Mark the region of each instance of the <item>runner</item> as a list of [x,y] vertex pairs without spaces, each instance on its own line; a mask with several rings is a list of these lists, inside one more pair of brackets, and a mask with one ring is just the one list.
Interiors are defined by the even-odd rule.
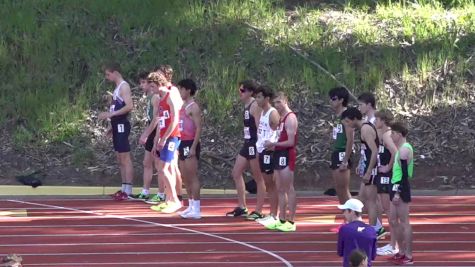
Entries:
[[363,121],[362,113],[356,108],[349,108],[342,113],[341,119],[344,120],[346,125],[350,127],[361,131],[361,155],[357,169],[357,173],[362,179],[360,186],[359,197],[367,207],[370,225],[372,225],[377,232],[381,227],[377,225],[377,188],[375,183],[377,172],[377,159],[379,144],[379,140],[375,126],[369,122]]
[[331,163],[330,167],[332,170],[332,177],[334,181],[336,193],[340,204],[344,204],[351,196],[349,189],[351,161],[350,160],[353,149],[354,135],[354,129],[350,127],[346,127],[341,120],[341,115],[347,108],[349,97],[349,93],[347,89],[343,87],[337,87],[329,90],[330,104],[336,115],[333,121],[333,141],[331,157]]
[[269,141],[265,142],[265,149],[274,149],[274,166],[276,183],[278,192],[279,212],[279,219],[271,223],[266,225],[266,229],[274,230],[274,229],[285,232],[289,232],[296,231],[295,216],[297,203],[296,202],[296,194],[294,188],[294,175],[297,150],[296,152],[298,122],[295,113],[288,107],[288,98],[284,92],[278,92],[273,102],[281,118],[279,125],[279,137],[278,141],[273,143]]
[[[376,179],[376,184],[379,197],[382,206],[382,210],[387,215],[390,225],[391,221],[389,220],[390,204],[389,194],[392,188],[391,181],[392,173],[391,173],[397,148],[391,137],[391,130],[389,126],[393,120],[393,116],[389,110],[382,110],[375,113],[375,125],[378,131],[378,135],[380,139],[380,143],[378,157],[378,175]],[[395,235],[390,235],[391,240],[390,243],[378,249],[377,254],[380,255],[393,255],[397,253]],[[378,216],[382,222],[382,212],[378,214]]]
[[359,107],[360,112],[364,115],[364,119],[374,125],[375,123],[376,102],[375,96],[371,93],[370,92],[366,92],[364,93],[363,93],[358,97]]
[[362,250],[367,256],[367,260],[368,266],[371,266],[371,262],[376,258],[376,234],[373,228],[362,221],[362,215],[363,203],[357,199],[350,199],[343,205],[338,205],[338,209],[343,210],[343,215],[348,223],[344,225],[339,229],[338,236],[337,252],[340,257],[343,257],[343,267],[349,267],[349,258],[352,252],[356,249]]
[[252,213],[246,218],[249,220],[255,220],[264,225],[268,223],[276,220],[278,209],[278,195],[276,190],[275,179],[274,181],[273,151],[265,148],[264,145],[267,141],[274,143],[278,141],[277,131],[276,131],[279,125],[279,115],[277,110],[271,106],[271,102],[274,97],[274,91],[269,86],[259,86],[256,92],[256,101],[258,105],[262,110],[260,117],[258,130],[257,132],[258,140],[257,138],[256,148],[258,153],[260,169],[262,174],[270,201],[270,215],[264,218],[263,215],[257,212]]
[[396,153],[392,171],[392,177],[391,182],[393,185],[390,194],[391,203],[390,206],[390,220],[393,227],[391,230],[395,236],[399,248],[399,252],[388,260],[398,265],[410,265],[414,264],[412,252],[412,228],[409,219],[409,205],[411,201],[411,193],[409,179],[413,178],[413,170],[414,166],[413,155],[413,148],[406,140],[408,133],[407,127],[402,122],[396,122],[391,125],[391,136],[398,149]]
[[180,136],[179,125],[179,112],[182,102],[181,97],[179,100],[167,87],[167,81],[162,72],[152,72],[148,77],[151,89],[158,93],[160,97],[159,108],[159,121],[157,129],[158,133],[155,138],[154,145],[152,152],[159,156],[160,159],[158,165],[158,175],[164,179],[165,185],[167,191],[165,203],[151,207],[152,210],[159,211],[166,213],[172,213],[177,211],[182,206],[181,202],[178,198],[176,190],[176,177],[173,176],[170,170],[170,165],[175,156],[175,152],[178,148],[179,136]]
[[115,200],[126,200],[132,192],[132,185],[134,173],[132,161],[130,153],[130,146],[128,138],[130,133],[131,127],[130,123],[128,119],[128,114],[133,110],[133,104],[130,86],[123,78],[121,74],[121,70],[119,64],[115,63],[111,63],[104,66],[105,76],[107,80],[115,83],[116,87],[113,93],[113,101],[109,112],[101,112],[98,117],[101,120],[110,119],[111,123],[111,127],[108,131],[108,136],[111,132],[113,141],[113,145],[119,165],[122,182],[122,188],[112,195]]
[[[169,65],[160,65],[159,67],[159,71],[163,73],[167,81],[166,87],[171,91],[171,92],[174,96],[181,100],[181,96],[179,91],[177,87],[172,83],[173,77],[173,72],[174,74],[173,68]],[[182,201],[182,178],[180,170],[178,164],[178,151],[177,149],[175,157],[171,164],[171,171],[172,175],[176,178],[176,190],[179,200]],[[180,144],[181,140],[180,138],[178,144]],[[181,109],[181,105],[180,103],[179,108]]]
[[180,111],[180,120],[181,142],[179,148],[179,165],[183,180],[184,178],[189,203],[188,208],[181,213],[181,217],[184,218],[201,219],[200,204],[200,182],[197,175],[198,167],[198,163],[200,155],[200,140],[202,129],[202,120],[200,107],[195,101],[194,97],[197,90],[195,82],[189,78],[181,81],[177,85],[184,103]]
[[[154,165],[157,166],[158,161],[153,156],[151,152],[153,148],[153,143],[156,133],[156,129],[158,122],[158,118],[155,114],[154,103],[158,103],[159,97],[151,90],[147,80],[148,72],[143,72],[139,74],[139,86],[147,96],[147,106],[146,113],[148,126],[144,130],[139,139],[139,143],[144,146],[145,150],[143,164],[143,188],[140,194],[128,196],[130,198],[136,200],[142,200],[146,201],[149,200],[150,192],[150,188],[153,176]],[[159,197],[160,195],[164,201],[164,187],[163,182],[161,179],[158,184]]]
[[236,186],[238,201],[238,207],[226,214],[226,216],[234,217],[245,216],[247,217],[248,211],[246,204],[244,179],[242,175],[249,164],[251,171],[257,186],[257,201],[255,211],[261,215],[266,193],[265,184],[261,174],[258,160],[256,157],[257,153],[256,151],[257,131],[261,110],[258,106],[253,96],[257,88],[256,82],[249,80],[247,80],[240,82],[239,87],[240,100],[244,103],[245,107],[243,114],[244,132],[244,143],[236,159],[232,174]]

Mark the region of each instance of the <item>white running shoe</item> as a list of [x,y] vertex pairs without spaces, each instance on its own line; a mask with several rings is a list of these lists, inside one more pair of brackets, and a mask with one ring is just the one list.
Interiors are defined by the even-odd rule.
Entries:
[[181,214],[180,216],[185,219],[200,219],[201,217],[201,216],[200,212],[197,212],[192,210],[192,211],[189,212],[185,214]]
[[188,206],[187,209],[183,210],[185,211],[179,212],[180,215],[184,215],[192,211],[192,206]]
[[388,256],[397,254],[399,251],[399,250],[394,248],[389,244],[386,245],[382,247],[378,248],[377,249],[377,255],[382,256]]
[[260,219],[256,219],[255,221],[264,226],[266,226],[275,222],[276,220],[277,219],[270,215],[269,215],[265,217]]

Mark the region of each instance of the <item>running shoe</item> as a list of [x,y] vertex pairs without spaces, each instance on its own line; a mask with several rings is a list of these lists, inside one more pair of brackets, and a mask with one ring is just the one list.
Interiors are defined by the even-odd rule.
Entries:
[[387,234],[389,234],[389,232],[388,232],[383,228],[385,227],[381,227],[377,232],[377,237],[378,241],[380,239],[384,239]]
[[395,262],[400,260],[401,259],[405,258],[405,255],[401,255],[400,253],[396,253],[396,254],[388,258],[387,257],[387,261]]
[[296,225],[294,222],[293,224],[288,221],[284,222],[286,223],[281,224],[275,228],[278,229],[276,230],[283,232],[295,232],[296,230]]
[[269,215],[265,217],[260,219],[256,219],[255,221],[264,226],[268,225],[269,224],[273,223],[277,220],[274,216],[270,215]]
[[146,200],[145,199],[145,203],[149,204],[156,205],[166,200],[165,199],[164,197],[161,197],[157,194],[153,196],[153,197]]
[[382,256],[388,256],[397,254],[399,251],[399,250],[392,247],[391,244],[388,244],[384,246],[377,249],[377,255]]
[[403,257],[398,260],[392,261],[397,265],[413,265],[414,263],[414,262],[413,258],[409,258],[406,256]]
[[226,213],[226,216],[229,217],[238,217],[242,216],[243,217],[248,215],[248,211],[247,208],[236,207],[233,211]]
[[264,218],[264,216],[260,213],[256,211],[254,211],[250,213],[246,218],[246,220],[251,221],[255,221],[255,220]]
[[280,220],[278,219],[275,220],[275,221],[266,225],[265,226],[266,229],[271,230],[275,230],[282,224]]
[[200,219],[201,217],[201,213],[198,211],[192,210],[192,211],[185,214],[181,214],[180,216],[185,219]]
[[150,209],[152,209],[152,210],[160,212],[168,206],[168,203],[164,202],[163,203],[156,205],[151,206]]
[[127,193],[123,192],[120,193],[122,194],[117,195],[114,199],[114,200],[119,201],[127,200],[128,198],[128,197]]
[[139,193],[141,194],[132,195],[128,195],[129,199],[134,200],[145,201],[149,199],[149,195],[147,194]]
[[167,213],[168,214],[177,212],[182,206],[180,202],[176,203],[169,203],[165,208],[161,209],[162,214],[163,213]]

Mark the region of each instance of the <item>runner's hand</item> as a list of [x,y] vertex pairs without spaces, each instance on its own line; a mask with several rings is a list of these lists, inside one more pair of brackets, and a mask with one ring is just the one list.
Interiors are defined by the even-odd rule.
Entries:
[[196,156],[196,148],[191,147],[189,153],[188,158],[191,158]]
[[159,151],[163,150],[163,149],[165,145],[165,141],[164,143],[163,139],[160,139],[160,140],[157,145],[157,150]]
[[369,183],[371,178],[371,174],[365,174],[362,178],[363,182],[365,183]]
[[339,170],[341,171],[345,171],[348,170],[348,163],[344,163],[342,162],[339,166]]
[[146,144],[148,138],[145,134],[144,132],[140,137],[139,139],[139,143],[142,145]]

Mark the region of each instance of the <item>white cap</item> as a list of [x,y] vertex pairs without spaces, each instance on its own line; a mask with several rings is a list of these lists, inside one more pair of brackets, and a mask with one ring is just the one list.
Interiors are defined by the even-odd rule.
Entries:
[[338,208],[342,210],[346,210],[347,209],[352,210],[358,212],[362,212],[362,207],[363,209],[364,205],[360,200],[354,198],[350,198],[352,199],[347,200],[344,205],[338,205]]

